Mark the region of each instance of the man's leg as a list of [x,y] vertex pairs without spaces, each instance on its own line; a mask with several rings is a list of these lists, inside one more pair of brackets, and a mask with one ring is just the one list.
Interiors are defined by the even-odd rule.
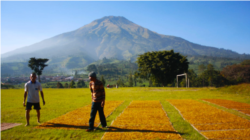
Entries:
[[97,111],[96,103],[94,102],[92,102],[92,104],[90,116],[89,125],[89,129],[92,130],[94,129],[94,122]]
[[98,107],[99,116],[101,123],[102,127],[106,127],[107,125],[106,120],[103,109],[105,108],[101,107],[101,103]]
[[37,122],[40,123],[40,112],[41,106],[40,108],[40,103],[34,103],[34,109],[36,109],[37,115]]
[[37,112],[37,122],[40,123],[40,110],[36,110]]
[[26,110],[26,125],[24,126],[28,126],[29,124],[30,114],[30,110]]

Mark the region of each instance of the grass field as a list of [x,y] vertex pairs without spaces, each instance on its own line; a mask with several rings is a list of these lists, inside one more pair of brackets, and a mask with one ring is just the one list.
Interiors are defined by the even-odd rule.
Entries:
[[[244,118],[250,120],[250,116],[244,114],[235,110],[226,108],[200,100],[201,99],[225,99],[250,104],[250,92],[249,94],[250,84],[243,84],[236,86],[232,86],[221,88],[188,88],[190,89],[182,88],[158,88],[151,87],[131,88],[105,89],[106,93],[106,100],[111,101],[124,101],[107,119],[108,126],[111,125],[111,122],[116,119],[131,102],[132,101],[155,100],[160,101],[170,120],[175,130],[180,133],[182,138],[190,140],[201,140],[205,138],[200,134],[186,121],[182,117],[176,109],[166,99],[192,99],[209,105]],[[101,139],[105,132],[105,130],[99,129],[91,133],[85,132],[86,128],[78,130],[50,129],[40,129],[34,128],[38,125],[36,121],[36,111],[32,110],[31,113],[30,126],[25,127],[25,109],[22,105],[23,101],[23,97],[24,89],[1,89],[1,123],[22,123],[22,125],[1,132],[1,139],[3,140],[24,139],[22,140],[31,139],[49,139],[53,140],[60,139]],[[41,121],[42,123],[56,118],[69,112],[85,106],[91,104],[91,95],[88,88],[76,89],[49,89],[43,88],[46,103],[45,107],[41,105]]]

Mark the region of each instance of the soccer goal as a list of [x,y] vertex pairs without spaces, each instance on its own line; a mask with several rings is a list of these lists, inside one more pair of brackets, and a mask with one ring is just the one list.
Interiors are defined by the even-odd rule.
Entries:
[[185,76],[186,86],[187,89],[189,86],[189,80],[187,76],[187,73],[183,73],[185,74],[180,74],[176,76],[177,82],[177,89],[178,87],[178,77],[181,76]]

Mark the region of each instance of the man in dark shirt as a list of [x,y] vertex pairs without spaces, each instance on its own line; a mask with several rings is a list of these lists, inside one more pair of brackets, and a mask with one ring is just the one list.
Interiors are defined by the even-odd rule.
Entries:
[[103,83],[96,78],[96,73],[94,72],[90,72],[89,75],[89,79],[90,81],[89,86],[92,96],[92,104],[90,117],[89,124],[89,128],[85,131],[89,132],[94,130],[94,122],[97,111],[99,112],[99,115],[102,127],[106,127],[107,125],[105,116],[103,110],[105,103],[105,92],[104,88]]

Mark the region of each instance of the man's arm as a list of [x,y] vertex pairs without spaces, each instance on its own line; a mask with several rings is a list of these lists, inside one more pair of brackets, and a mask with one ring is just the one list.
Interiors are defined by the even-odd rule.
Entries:
[[93,92],[93,91],[91,87],[91,83],[89,83],[89,88],[91,92],[92,94]]
[[23,106],[26,106],[25,101],[26,103],[27,91],[24,92],[24,97]]
[[44,94],[43,93],[41,84],[39,82],[39,88],[41,96],[43,101],[43,105],[45,105]]
[[105,103],[105,97],[101,103],[101,107],[104,107]]
[[40,91],[41,96],[43,101],[43,105],[45,105],[45,103],[43,91]]
[[101,103],[101,107],[104,107],[105,103],[105,98],[106,98],[104,86],[102,85],[104,96],[104,98],[102,102]]

